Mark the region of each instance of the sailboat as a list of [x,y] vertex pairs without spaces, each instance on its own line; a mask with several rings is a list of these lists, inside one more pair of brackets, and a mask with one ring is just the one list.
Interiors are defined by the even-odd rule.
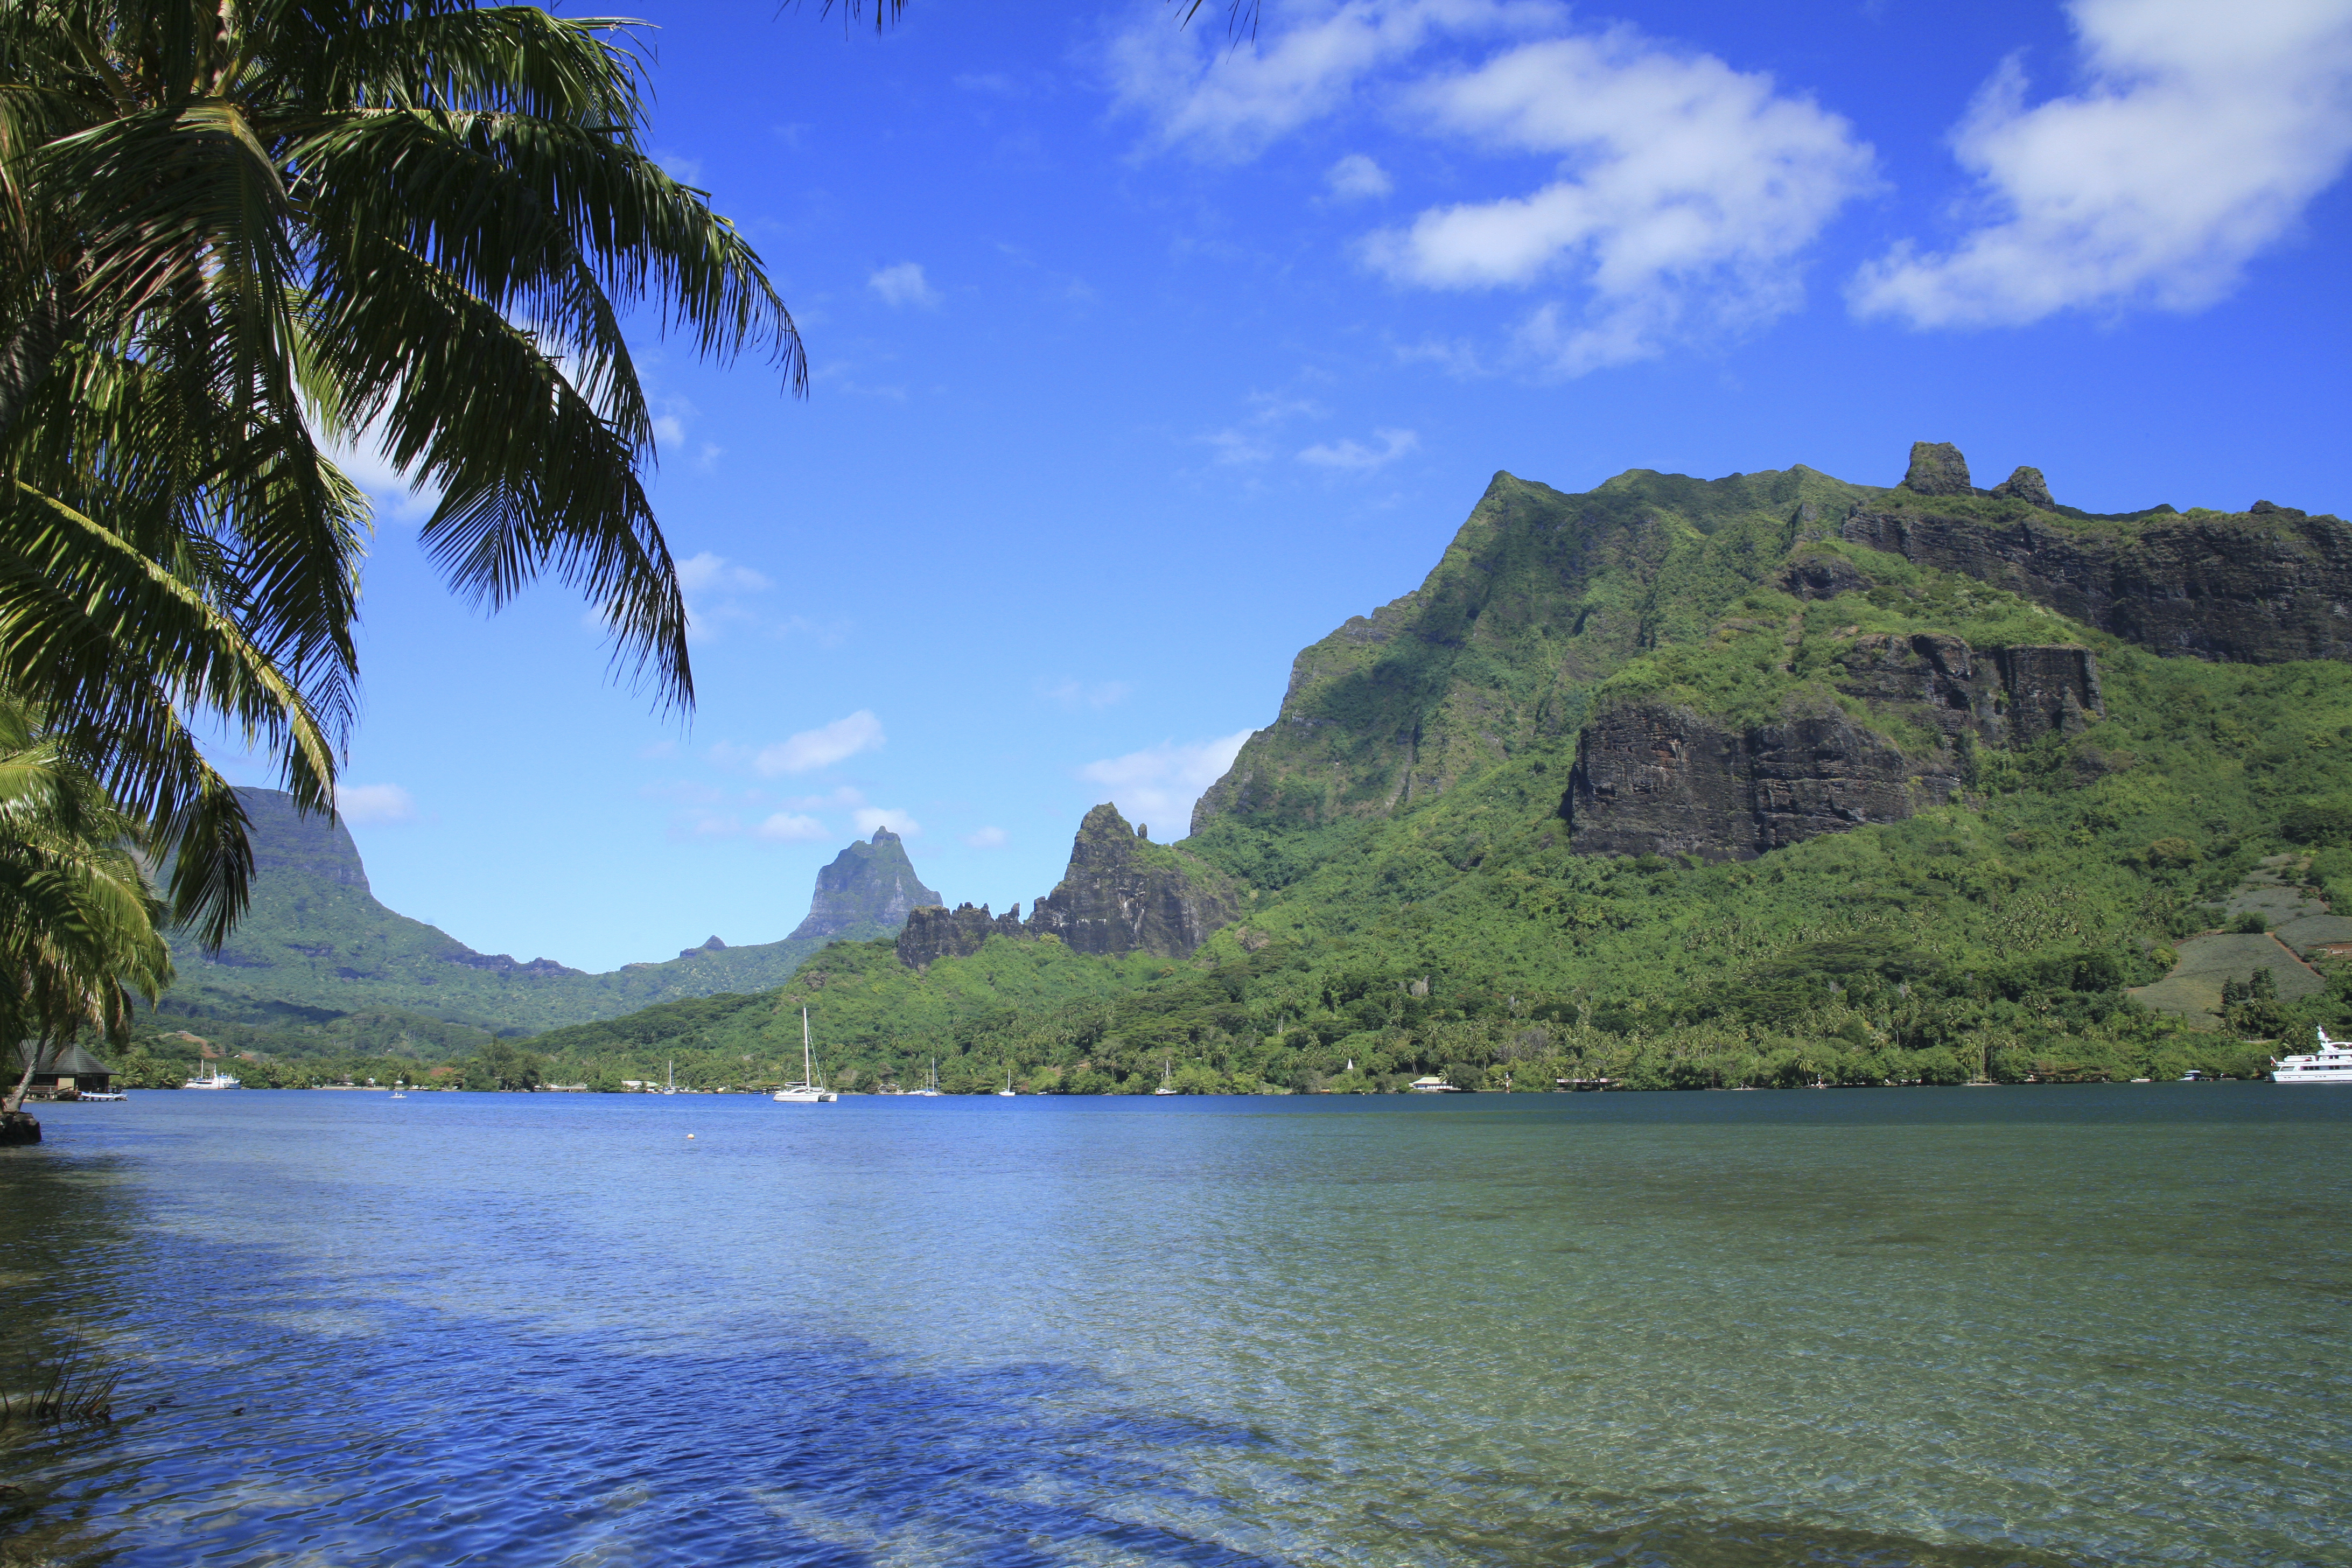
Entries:
[[837,1100],[838,1093],[820,1086],[815,1080],[813,1067],[813,1054],[807,1008],[803,1007],[804,1069],[803,1081],[776,1090],[772,1097],[774,1101],[792,1103],[819,1103]]
[[928,1072],[925,1087],[907,1092],[910,1095],[921,1097],[940,1097],[941,1092],[939,1089],[936,1069],[936,1058],[932,1058]]
[[664,1085],[657,1089],[651,1089],[650,1092],[667,1095],[674,1095],[678,1092],[674,1082],[674,1058],[666,1064],[666,1077]]
[[1015,1092],[1012,1087],[1012,1074],[1008,1068],[1006,1078],[1006,1085],[1004,1089],[995,1092],[998,1098],[1009,1098],[1015,1097]]
[[1172,1085],[1172,1057],[1163,1056],[1163,1083],[1153,1091],[1156,1096],[1171,1096],[1180,1093]]

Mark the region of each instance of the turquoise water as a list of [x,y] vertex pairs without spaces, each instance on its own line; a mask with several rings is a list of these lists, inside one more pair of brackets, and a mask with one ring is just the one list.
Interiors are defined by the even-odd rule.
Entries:
[[809,1108],[738,1098],[163,1092],[43,1110],[49,1143],[0,1152],[0,1272],[10,1290],[0,1382],[68,1349],[124,1374],[112,1427],[8,1429],[0,1562],[127,1563],[1648,1564],[2352,1564],[2352,1368],[2345,1350],[2352,1091],[2250,1084],[1363,1100],[857,1100]]

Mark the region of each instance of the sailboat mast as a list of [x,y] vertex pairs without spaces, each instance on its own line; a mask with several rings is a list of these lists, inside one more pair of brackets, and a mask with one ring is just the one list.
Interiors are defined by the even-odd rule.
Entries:
[[804,1068],[803,1082],[814,1086],[813,1059],[807,1007],[802,1008],[803,1026]]

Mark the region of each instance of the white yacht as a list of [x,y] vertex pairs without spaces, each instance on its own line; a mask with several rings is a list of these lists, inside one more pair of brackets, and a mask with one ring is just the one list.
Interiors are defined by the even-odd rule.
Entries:
[[2330,1040],[2323,1028],[2317,1031],[2317,1050],[2312,1054],[2290,1055],[2282,1060],[2273,1059],[2273,1081],[2283,1084],[2352,1083],[2352,1041]]
[[235,1089],[242,1088],[241,1081],[235,1077],[219,1073],[209,1059],[205,1059],[199,1076],[185,1080],[182,1088],[192,1089]]
[[1152,1092],[1157,1096],[1171,1096],[1179,1093],[1172,1084],[1172,1057],[1163,1057],[1163,1082]]
[[774,1101],[789,1103],[820,1103],[838,1100],[838,1093],[824,1087],[816,1081],[813,1068],[813,1054],[807,1009],[803,1007],[804,1069],[803,1080],[774,1091],[772,1097]]
[[929,1068],[929,1067],[925,1087],[905,1092],[909,1095],[919,1097],[940,1097],[941,1093],[938,1086],[936,1068],[936,1058],[932,1058]]
[[995,1096],[1001,1098],[1010,1098],[1016,1097],[1016,1093],[1012,1085],[1012,1072],[1008,1069],[1006,1079],[1006,1085],[1004,1089],[995,1092]]

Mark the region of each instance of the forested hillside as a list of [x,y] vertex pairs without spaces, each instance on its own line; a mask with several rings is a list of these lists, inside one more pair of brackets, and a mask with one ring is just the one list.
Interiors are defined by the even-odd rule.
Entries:
[[[1168,1076],[1189,1091],[1391,1089],[1427,1071],[1468,1089],[1548,1089],[1562,1079],[1643,1087],[2052,1080],[2259,1071],[2273,1040],[2352,1016],[2352,977],[2336,967],[2352,912],[2352,667],[2340,660],[2331,605],[2352,598],[2352,529],[2281,507],[2095,516],[2056,505],[2032,468],[1979,491],[1951,448],[1922,446],[1903,486],[1855,487],[1804,468],[1706,481],[1635,471],[1578,497],[1501,475],[1423,586],[1301,653],[1278,714],[1202,801],[1182,851],[1222,923],[1209,936],[1105,958],[977,910],[964,942],[836,942],[773,992],[677,1004],[533,1040],[553,1077],[613,1080],[677,1059],[681,1080],[715,1085],[795,1077],[803,1005],[836,1085],[914,1084],[935,1056],[946,1088],[1143,1092]],[[1097,812],[1072,869],[1129,828]]]

